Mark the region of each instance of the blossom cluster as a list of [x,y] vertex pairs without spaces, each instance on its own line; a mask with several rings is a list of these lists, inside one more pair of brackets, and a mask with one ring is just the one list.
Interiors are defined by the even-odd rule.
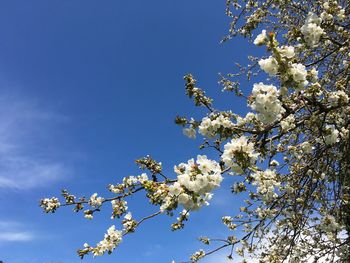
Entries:
[[60,207],[61,204],[60,203],[58,199],[59,198],[53,197],[51,198],[45,198],[40,201],[40,205],[44,210],[46,213],[55,212],[56,209]]
[[321,26],[320,25],[322,21],[321,17],[320,19],[315,13],[310,12],[307,17],[305,21],[305,23],[301,28],[301,32],[303,35],[306,42],[309,46],[313,47],[317,46],[320,40],[320,37],[325,33]]
[[295,122],[295,118],[293,114],[291,114],[289,115],[280,122],[281,123],[281,127],[282,131],[287,131],[296,127]]
[[89,205],[93,207],[97,207],[101,206],[104,200],[104,198],[100,197],[99,198],[97,193],[95,193],[92,195],[91,196],[89,200]]
[[146,173],[142,173],[141,175],[136,176],[132,176],[124,177],[123,179],[123,183],[115,185],[111,184],[109,185],[109,189],[112,193],[119,194],[125,191],[125,189],[131,188],[138,184],[142,184],[147,181],[149,180],[148,176]]
[[219,187],[222,180],[221,170],[220,165],[216,162],[207,158],[205,155],[198,155],[195,162],[193,158],[186,163],[182,163],[174,167],[174,170],[177,175],[177,181],[169,187],[168,194],[161,208],[163,210],[167,209],[174,201],[183,206],[187,210],[197,210],[203,205],[208,203],[212,196],[211,191]]
[[272,85],[266,85],[260,82],[261,83],[254,84],[252,92],[252,97],[253,101],[251,105],[252,109],[258,112],[258,119],[266,124],[271,123],[282,118],[282,115],[285,111],[278,97],[279,93],[276,87]]
[[340,91],[330,92],[328,94],[328,99],[327,99],[330,105],[330,106],[335,107],[335,106],[347,104],[349,101],[349,96],[342,90],[338,90]]
[[325,143],[328,145],[332,145],[338,142],[339,140],[339,132],[335,127],[334,125],[326,125],[325,130],[326,135],[324,137]]
[[208,117],[204,117],[201,122],[198,128],[198,132],[205,137],[210,138],[212,138],[216,136],[220,130],[225,129],[231,130],[234,126],[233,122],[231,120],[228,116],[224,116],[223,114],[212,114]]
[[126,212],[128,208],[127,203],[128,202],[124,200],[120,200],[116,199],[118,200],[113,200],[111,201],[112,209],[112,214],[111,219],[118,218]]
[[253,143],[249,142],[247,137],[241,135],[241,137],[233,139],[229,142],[225,144],[223,153],[221,157],[226,166],[230,167],[233,173],[239,174],[243,173],[244,169],[254,164],[257,159],[259,154],[255,152],[254,145]]
[[265,59],[261,59],[258,63],[262,70],[263,70],[271,76],[275,76],[277,74],[279,65],[278,64],[277,60],[274,57],[270,56],[269,58]]
[[234,222],[233,224],[233,218],[230,216],[223,216],[221,219],[223,223],[227,228],[228,226],[228,229],[233,230],[234,230],[238,227],[237,226]]
[[123,237],[122,231],[116,230],[114,225],[113,225],[106,231],[108,232],[104,235],[104,239],[102,240],[94,247],[91,246],[86,243],[84,245],[84,249],[78,251],[80,257],[82,258],[91,251],[94,256],[100,256],[104,254],[106,252],[111,253],[122,241],[122,235]]
[[295,82],[298,84],[296,87],[297,88],[306,86],[308,84],[307,77],[307,73],[308,73],[305,66],[299,63],[292,63],[289,70],[290,74]]
[[122,222],[123,227],[126,233],[130,232],[134,232],[137,225],[137,222],[132,218],[132,214],[133,213],[129,212],[124,216],[124,220]]
[[205,256],[205,251],[201,249],[201,250],[198,251],[193,254],[190,259],[191,259],[191,262],[196,262]]
[[264,171],[259,171],[255,172],[252,176],[254,180],[252,184],[257,186],[257,193],[261,196],[263,201],[267,203],[273,200],[279,195],[275,192],[276,188],[280,186],[280,181],[277,176],[276,172],[273,170],[268,169]]
[[319,226],[317,227],[321,230],[325,232],[330,236],[337,232],[341,231],[341,226],[336,220],[334,216],[329,214],[327,214],[323,216]]

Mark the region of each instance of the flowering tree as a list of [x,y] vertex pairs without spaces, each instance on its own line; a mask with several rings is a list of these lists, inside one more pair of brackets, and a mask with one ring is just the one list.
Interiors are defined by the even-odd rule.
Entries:
[[[174,167],[175,175],[167,175],[163,173],[161,164],[148,156],[135,161],[145,172],[138,176],[125,177],[121,183],[108,186],[111,197],[100,197],[95,193],[89,199],[77,198],[63,189],[61,201],[54,197],[41,200],[41,206],[46,213],[53,212],[60,207],[72,206],[76,212],[83,211],[85,218],[90,219],[108,203],[112,206],[112,218],[120,219],[123,227],[118,231],[114,225],[109,228],[102,241],[94,246],[87,244],[77,252],[81,258],[90,253],[97,256],[113,252],[124,236],[133,232],[145,221],[161,215],[172,216],[179,211],[176,222],[171,225],[173,230],[182,229],[191,212],[209,204],[213,190],[219,187],[224,176],[236,176],[236,182],[227,193],[246,196],[238,215],[223,215],[222,222],[231,232],[230,236],[215,240],[223,243],[212,249],[212,240],[206,236],[199,239],[210,249],[196,251],[190,258],[190,262],[194,262],[221,249],[228,248],[228,258],[233,258],[234,252],[246,262],[256,259],[260,262],[350,262],[350,103],[350,3],[346,0],[317,0],[313,1],[275,0],[264,1],[250,0],[226,0],[226,13],[232,20],[229,33],[223,42],[240,35],[269,53],[266,58],[249,57],[251,63],[245,67],[239,65],[237,72],[220,77],[224,92],[230,92],[247,101],[249,112],[243,117],[231,111],[221,111],[214,106],[213,102],[197,84],[193,76],[189,74],[185,76],[186,92],[196,106],[205,107],[209,113],[200,120],[177,117],[176,124],[182,126],[184,134],[191,138],[195,138],[198,133],[205,138],[200,148],[209,148],[217,153],[217,160],[211,160],[202,155]],[[144,190],[149,201],[158,208],[156,212],[139,219],[133,217],[127,206],[127,197]],[[242,89],[239,81],[246,77],[251,81],[257,76],[264,77],[264,82],[251,83],[252,89]]]

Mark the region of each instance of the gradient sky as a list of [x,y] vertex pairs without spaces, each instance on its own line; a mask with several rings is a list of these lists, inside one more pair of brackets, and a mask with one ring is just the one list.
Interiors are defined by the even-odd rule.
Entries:
[[[172,176],[172,165],[186,161],[199,153],[213,154],[197,150],[202,138],[193,141],[183,136],[180,128],[173,125],[175,115],[203,116],[205,111],[194,107],[184,93],[183,75],[191,71],[209,95],[213,96],[220,108],[244,112],[243,104],[230,94],[223,94],[218,83],[218,73],[232,72],[235,61],[245,62],[251,45],[236,39],[224,44],[218,43],[226,33],[230,21],[225,15],[225,1],[178,0],[127,1],[113,0],[96,1],[88,0],[13,0],[0,2],[0,254],[0,259],[7,263],[40,263],[111,262],[142,263],[167,262],[184,260],[201,245],[196,239],[200,235],[223,237],[228,234],[220,223],[221,216],[234,214],[239,203],[236,196],[226,195],[234,179],[225,177],[223,189],[215,193],[211,206],[191,214],[191,219],[184,230],[172,233],[169,226],[175,219],[164,216],[146,223],[134,234],[127,236],[115,253],[94,259],[88,255],[82,262],[75,253],[86,242],[93,244],[101,240],[106,229],[113,224],[120,224],[109,219],[110,209],[97,215],[91,222],[65,208],[53,215],[45,215],[38,206],[40,198],[59,195],[60,189],[67,188],[76,196],[107,193],[106,185],[120,181],[123,176],[140,174],[140,170],[133,163],[135,159],[149,154],[163,163],[165,171]],[[156,209],[149,206],[141,194],[131,199],[129,207],[137,218]],[[224,254],[220,252],[202,262],[222,263]]]

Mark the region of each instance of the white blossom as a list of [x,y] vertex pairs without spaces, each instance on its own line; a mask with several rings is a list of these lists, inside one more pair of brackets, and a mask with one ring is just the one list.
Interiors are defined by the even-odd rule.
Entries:
[[197,261],[205,256],[205,251],[201,249],[201,250],[198,251],[194,253],[191,257],[191,262],[197,262]]
[[92,249],[93,251],[93,255],[96,256],[100,256],[104,254],[106,252],[112,252],[122,241],[122,232],[117,230],[116,230],[114,225],[112,225],[107,231],[107,233],[105,235],[103,240],[98,243],[96,247]]
[[312,82],[316,82],[318,79],[318,71],[314,68],[313,67],[310,71],[311,80]]
[[196,137],[196,130],[194,128],[190,127],[191,128],[184,128],[183,131],[184,135],[185,135],[190,138],[195,139]]
[[307,17],[305,23],[301,28],[301,33],[302,33],[307,44],[312,47],[317,46],[319,42],[321,36],[325,33],[323,29],[320,26],[322,20],[315,15],[314,13],[310,12]]
[[347,94],[344,91],[340,90],[339,91],[331,92],[328,95],[328,102],[329,102],[331,106],[336,106],[340,104],[345,104],[349,102],[349,98]]
[[291,115],[288,115],[285,119],[281,120],[281,127],[282,131],[287,131],[291,129],[295,128],[295,120],[294,115],[290,114]]
[[[178,174],[177,181],[173,185],[169,187],[169,196],[177,198],[179,204],[183,205],[186,210],[195,210],[203,205],[207,205],[209,200],[211,199],[211,191],[219,187],[222,180],[220,165],[216,162],[208,159],[206,155],[198,155],[197,160],[191,159],[186,163],[182,163],[174,167],[174,171]],[[189,193],[193,193],[196,197],[194,200],[193,196]]]
[[198,128],[199,133],[206,137],[211,138],[215,137],[217,131],[221,128],[231,129],[235,126],[234,125],[230,119],[230,118],[225,116],[221,114],[217,115],[212,114],[208,117],[204,117],[201,122]]
[[279,94],[277,88],[272,85],[266,85],[260,82],[253,85],[252,95],[253,99],[253,103],[251,105],[252,109],[258,112],[258,119],[266,124],[273,122],[281,118],[285,110],[283,108],[279,99],[278,98]]
[[280,186],[280,182],[277,178],[277,174],[272,170],[268,169],[264,171],[258,171],[251,176],[255,179],[254,180],[253,184],[257,186],[257,193],[262,196],[261,197],[263,201],[268,202],[272,201],[272,200],[278,196],[276,192],[275,193],[275,188]]
[[312,152],[314,148],[310,142],[306,141],[304,142],[299,145],[303,153],[304,154],[308,154],[312,153]]
[[276,59],[271,56],[269,58],[265,59],[263,59],[259,60],[258,64],[259,64],[262,70],[263,70],[271,76],[275,76],[277,74],[278,70],[278,63]]
[[[243,172],[242,161],[244,161],[246,166],[254,163],[257,159],[258,155],[254,149],[254,143],[248,142],[248,138],[244,136],[238,137],[240,138],[233,139],[229,142],[225,144],[223,153],[221,157],[223,161],[226,165],[232,169],[232,172],[239,174]],[[243,158],[244,160],[240,160]]]
[[292,77],[295,82],[299,83],[304,86],[308,84],[308,82],[306,79],[307,75],[307,71],[305,66],[299,63],[292,63],[290,69],[290,73]]
[[283,47],[278,47],[277,49],[281,56],[284,57],[288,58],[289,59],[293,58],[295,55],[295,50],[293,46],[281,46]]
[[335,129],[334,125],[326,125],[325,129],[326,135],[324,138],[327,145],[332,145],[338,142],[339,140],[339,131],[336,129]]
[[97,195],[99,194],[95,193],[92,195],[91,196],[89,200],[89,204],[94,207],[98,207],[102,205],[102,203],[104,200],[105,199],[101,197],[97,197]]
[[333,233],[340,230],[341,229],[341,225],[337,222],[334,216],[328,214],[323,217],[321,222],[319,226],[319,228],[326,232],[331,233]]
[[48,198],[42,199],[40,205],[44,210],[46,213],[53,212],[58,208],[59,208],[61,204],[60,203],[58,199],[59,198],[53,197],[52,198]]
[[257,36],[254,41],[254,44],[258,46],[262,45],[267,41],[266,30],[262,30],[262,33]]

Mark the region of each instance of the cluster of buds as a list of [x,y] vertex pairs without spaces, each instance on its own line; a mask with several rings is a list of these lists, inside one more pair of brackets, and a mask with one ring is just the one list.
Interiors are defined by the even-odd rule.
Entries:
[[200,250],[191,255],[190,259],[192,263],[193,262],[196,262],[202,258],[206,255],[204,250],[200,249]]
[[189,216],[189,212],[188,211],[184,209],[185,210],[181,211],[179,217],[177,217],[177,222],[172,224],[171,227],[172,230],[174,231],[180,229],[182,229],[184,227],[184,223],[183,222],[188,220]]
[[113,200],[111,201],[112,209],[112,214],[111,219],[118,218],[119,218],[126,212],[128,208],[127,206],[127,202],[125,200],[121,200],[117,199],[118,200]]
[[45,198],[40,200],[40,207],[42,207],[46,213],[53,213],[57,210],[56,209],[60,207],[60,203],[58,199],[59,198],[53,197],[51,198]]
[[69,194],[67,190],[66,189],[62,189],[61,194],[64,199],[65,199],[67,205],[68,204],[74,204],[75,202],[76,197],[73,195]]
[[160,162],[155,161],[153,158],[148,155],[147,156],[139,159],[134,162],[138,165],[139,165],[140,168],[144,170],[145,169],[149,170],[152,174],[153,175],[160,174],[162,171],[162,163]]
[[212,103],[212,99],[206,96],[205,97],[205,92],[201,89],[197,87],[196,86],[196,81],[191,74],[188,74],[184,76],[184,79],[186,83],[186,95],[190,96],[189,97],[189,98],[193,98],[196,106],[203,106],[210,107]]
[[122,224],[126,233],[133,232],[134,232],[137,226],[137,222],[132,218],[132,215],[130,211],[129,213],[127,213],[124,217],[124,221],[123,219]]
[[136,186],[140,186],[144,184],[149,180],[147,174],[143,173],[140,175],[136,176],[132,176],[124,177],[122,183],[117,185],[109,184],[108,188],[109,190],[110,191],[115,194],[128,193],[130,194],[135,188]]
[[229,216],[223,216],[222,219],[223,224],[231,230],[235,230],[237,227],[237,225],[233,223],[233,218]]

